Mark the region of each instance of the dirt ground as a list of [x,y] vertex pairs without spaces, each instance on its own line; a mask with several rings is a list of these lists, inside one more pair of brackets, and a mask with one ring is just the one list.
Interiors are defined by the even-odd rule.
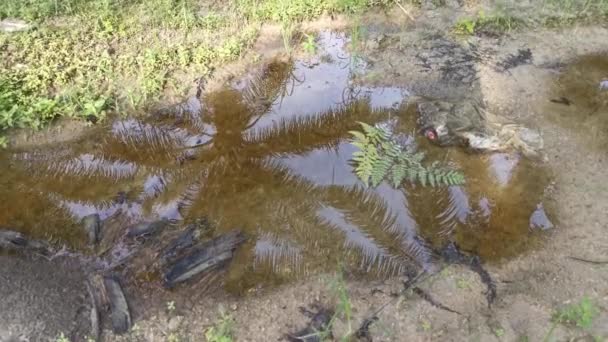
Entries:
[[[427,96],[481,96],[490,108],[510,118],[542,130],[544,142],[543,160],[554,172],[555,181],[548,190],[556,208],[556,227],[547,233],[547,238],[542,247],[509,260],[486,266],[498,285],[498,300],[488,308],[483,285],[476,274],[460,266],[451,266],[420,286],[439,301],[461,314],[438,309],[416,295],[408,294],[392,302],[378,315],[379,319],[370,330],[374,341],[535,341],[608,340],[608,273],[606,264],[592,264],[570,259],[574,257],[597,260],[608,260],[608,190],[607,186],[608,152],[603,131],[599,136],[589,134],[583,118],[572,110],[569,115],[556,115],[562,108],[549,100],[558,96],[555,83],[561,67],[585,55],[597,54],[608,60],[608,27],[594,26],[524,30],[497,37],[470,37],[460,41],[446,34],[457,16],[474,10],[467,8],[414,12],[414,23],[399,8],[387,13],[370,14],[361,19],[368,33],[359,52],[372,65],[359,81],[363,84],[402,87]],[[336,303],[336,293],[331,289],[333,275],[321,275],[272,290],[258,289],[240,300],[218,292],[202,293],[195,297],[179,291],[156,294],[134,294],[132,302],[136,326],[129,335],[114,336],[107,330],[104,335],[106,341],[205,341],[205,331],[218,320],[223,310],[234,318],[235,341],[279,341],[288,333],[301,329],[309,321],[297,308],[319,302],[330,307]],[[88,305],[77,273],[69,271],[49,276],[47,266],[3,256],[0,262],[0,341],[19,340],[23,325],[31,341],[41,341],[60,332],[72,333],[81,331],[72,323],[81,317],[82,307]],[[402,279],[372,280],[350,279],[347,274],[346,286],[352,307],[351,331],[402,288]],[[420,66],[420,54],[430,51],[435,42],[450,39],[467,48],[452,50],[465,55],[473,43],[481,56],[467,65],[470,78],[442,81],[440,68],[433,67],[445,62],[429,55],[434,66],[429,69]],[[599,314],[588,331],[559,323],[549,337],[554,312],[565,305],[579,302],[586,295],[599,309]],[[267,28],[256,48],[262,58],[271,56],[281,49],[282,43],[278,30]],[[530,62],[505,70],[495,67],[520,49],[529,49],[533,57]],[[340,28],[345,22],[326,19],[309,26],[315,30]],[[342,319],[333,330],[337,339],[350,331],[347,321]],[[600,121],[591,121],[590,126],[606,124],[608,112],[599,112]],[[241,65],[230,69],[232,74],[247,68]],[[175,310],[167,310],[167,302],[174,302]],[[10,267],[10,263],[20,263],[19,267]],[[15,269],[24,270],[19,274],[13,274]]]

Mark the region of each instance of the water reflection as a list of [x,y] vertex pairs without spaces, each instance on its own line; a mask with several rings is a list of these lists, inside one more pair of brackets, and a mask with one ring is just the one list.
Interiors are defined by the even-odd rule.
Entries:
[[[431,158],[443,159],[464,170],[468,181],[467,186],[442,189],[429,189],[411,186],[395,189],[385,183],[374,189],[366,189],[353,173],[349,160],[355,148],[349,144],[350,130],[358,129],[358,121],[391,125],[409,143],[432,149],[410,133],[414,119],[410,107],[401,104],[409,93],[397,88],[353,89],[349,80],[353,68],[343,49],[346,39],[340,34],[324,33],[322,39],[327,57],[313,65],[303,62],[273,62],[253,72],[231,86],[198,99],[190,99],[173,110],[165,110],[147,118],[118,119],[99,129],[97,134],[73,145],[35,151],[13,151],[2,156],[3,186],[0,192],[0,224],[44,236],[51,232],[64,241],[78,247],[84,240],[84,234],[78,232],[78,219],[96,212],[106,221],[105,245],[111,245],[130,224],[164,218],[178,221],[170,228],[177,231],[205,216],[214,223],[213,236],[238,228],[250,238],[237,252],[228,270],[226,288],[236,293],[261,284],[271,284],[316,272],[334,270],[340,260],[362,272],[385,276],[406,272],[415,267],[432,268],[436,266],[431,247],[453,240],[486,258],[498,258],[525,250],[530,240],[529,219],[541,199],[544,178],[534,165],[506,155],[483,157],[439,149],[431,150]],[[134,271],[148,274],[148,269]]]

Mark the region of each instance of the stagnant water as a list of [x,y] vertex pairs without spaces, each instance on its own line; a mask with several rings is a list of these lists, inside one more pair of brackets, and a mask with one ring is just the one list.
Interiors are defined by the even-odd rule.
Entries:
[[581,133],[580,137],[585,146],[604,151],[608,151],[608,105],[608,57],[605,53],[583,57],[566,67],[556,80],[551,90],[552,100],[548,105],[547,112],[556,123],[562,126]]
[[[259,285],[272,284],[320,271],[333,271],[340,261],[367,274],[395,275],[414,263],[430,266],[429,249],[453,240],[464,250],[491,261],[517,255],[534,245],[546,222],[542,208],[549,179],[542,166],[511,153],[471,154],[461,150],[434,147],[416,133],[414,109],[406,104],[409,93],[401,88],[357,88],[350,83],[352,74],[366,68],[345,52],[346,37],[337,33],[323,33],[320,38],[324,56],[311,60],[272,63],[218,91],[144,118],[117,119],[100,127],[80,142],[23,151],[3,151],[0,158],[0,225],[93,253],[85,247],[86,237],[78,221],[85,216],[96,212],[106,220],[101,250],[116,242],[129,224],[165,218],[176,220],[159,244],[188,224],[207,218],[214,228],[206,233],[208,238],[236,228],[245,232],[249,240],[237,250],[226,275],[227,289],[237,292]],[[411,135],[411,140],[433,160],[440,160],[463,171],[468,182],[463,186],[435,188],[407,185],[397,190],[387,184],[368,189],[358,180],[349,161],[356,148],[350,144],[350,130],[358,129],[358,120],[369,123],[396,122],[398,131]],[[153,253],[131,268],[139,280],[156,281]]]

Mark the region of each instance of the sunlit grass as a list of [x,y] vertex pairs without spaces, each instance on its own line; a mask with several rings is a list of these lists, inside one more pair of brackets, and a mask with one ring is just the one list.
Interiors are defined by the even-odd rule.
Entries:
[[218,7],[194,0],[5,0],[0,2],[0,18],[18,18],[32,24],[32,28],[24,32],[14,33],[0,33],[0,146],[8,143],[2,132],[16,128],[39,128],[55,118],[63,116],[84,118],[94,122],[104,119],[108,113],[128,113],[145,111],[147,107],[171,97],[183,96],[193,86],[192,79],[208,75],[213,68],[242,57],[257,37],[257,29],[262,22],[277,22],[286,28],[286,39],[291,39],[298,21],[315,18],[325,13],[360,11],[371,6],[383,4],[386,0],[265,0],[261,1],[245,0],[228,1]]

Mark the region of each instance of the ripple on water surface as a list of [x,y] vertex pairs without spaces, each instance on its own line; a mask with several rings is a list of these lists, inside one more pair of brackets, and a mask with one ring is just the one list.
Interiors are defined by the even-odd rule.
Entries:
[[[167,218],[177,221],[170,229],[178,229],[203,217],[214,223],[208,237],[239,227],[250,237],[237,251],[228,269],[227,288],[236,292],[261,284],[273,284],[315,272],[336,270],[339,260],[365,273],[380,275],[396,275],[414,266],[433,267],[432,248],[454,240],[467,251],[478,254],[486,260],[497,260],[525,251],[535,239],[536,231],[530,228],[530,220],[544,200],[544,189],[549,180],[540,165],[511,154],[475,155],[458,150],[433,147],[414,134],[415,113],[405,103],[408,92],[398,88],[368,88],[353,86],[351,75],[363,69],[343,50],[347,40],[341,33],[323,33],[319,39],[325,55],[321,58],[304,61],[270,63],[220,91],[187,101],[177,109],[142,118],[117,119],[98,129],[97,133],[73,145],[26,151],[5,151],[1,156],[0,225],[13,227],[38,237],[53,237],[81,247],[86,236],[78,229],[78,221],[87,214],[98,213],[108,226],[119,225],[119,229],[144,220]],[[355,175],[349,161],[355,149],[349,142],[350,130],[358,129],[358,121],[376,124],[396,120],[398,128],[433,159],[444,160],[465,172],[467,185],[440,189],[406,186],[396,189],[385,183],[374,189],[365,188]]]

